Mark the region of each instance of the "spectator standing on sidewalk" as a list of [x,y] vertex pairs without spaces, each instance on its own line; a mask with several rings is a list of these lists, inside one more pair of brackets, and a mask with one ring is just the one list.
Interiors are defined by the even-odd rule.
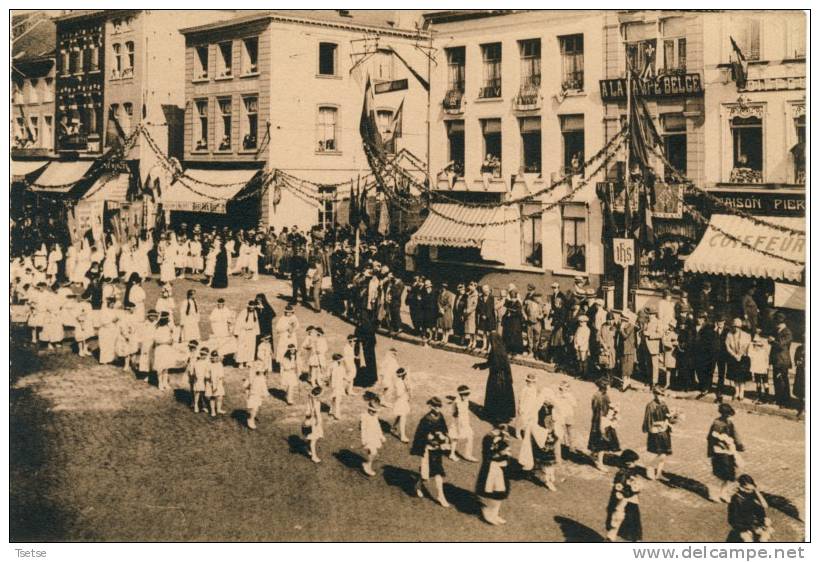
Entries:
[[778,312],[774,316],[775,326],[775,334],[770,338],[771,346],[771,359],[775,391],[775,398],[777,403],[780,408],[784,408],[789,406],[791,396],[788,372],[792,365],[790,350],[793,337],[791,332],[786,323],[785,314]]

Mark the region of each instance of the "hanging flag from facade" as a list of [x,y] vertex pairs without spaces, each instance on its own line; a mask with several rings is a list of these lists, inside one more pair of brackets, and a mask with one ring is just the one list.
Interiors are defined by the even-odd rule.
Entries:
[[[654,146],[658,134],[643,100],[633,91],[633,99],[630,105],[629,126],[630,160],[628,173],[637,180],[638,213],[640,220],[638,231],[638,239],[645,244],[654,244],[654,231],[652,221],[652,211],[654,200],[655,173],[649,158],[650,147]],[[629,198],[630,194],[626,194],[626,204],[625,208],[629,208]],[[632,174],[633,166],[637,168],[637,174]],[[638,78],[633,74],[632,79]]]
[[379,218],[378,231],[382,236],[387,236],[390,231],[390,225],[389,208],[387,198],[383,196],[381,201]]
[[732,37],[730,35],[730,41],[735,54],[735,56],[732,62],[732,72],[737,88],[740,89],[745,88],[748,74],[748,63],[740,48]]
[[367,207],[367,194],[368,188],[366,185],[359,195],[358,209],[359,221],[359,225],[364,225],[365,228],[369,228],[370,224],[370,218],[368,214]]
[[357,176],[356,184],[351,183],[349,198],[348,219],[348,224],[353,227],[357,227],[359,223],[358,202],[358,185],[360,180]]
[[378,150],[382,150],[383,146],[381,135],[378,129],[371,81],[368,74],[365,88],[362,112],[360,120],[360,133],[364,143]]

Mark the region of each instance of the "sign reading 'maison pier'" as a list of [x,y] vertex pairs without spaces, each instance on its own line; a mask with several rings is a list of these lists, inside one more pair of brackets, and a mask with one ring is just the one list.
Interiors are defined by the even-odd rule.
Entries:
[[[632,80],[633,92],[646,98],[689,97],[697,97],[703,95],[702,81],[698,73],[684,74],[662,75],[646,79]],[[627,87],[625,78],[600,80],[601,98],[605,101],[619,101],[626,100]]]

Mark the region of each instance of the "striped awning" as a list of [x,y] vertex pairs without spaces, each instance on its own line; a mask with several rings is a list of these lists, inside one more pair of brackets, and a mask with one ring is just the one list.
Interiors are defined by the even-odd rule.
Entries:
[[20,182],[29,177],[33,178],[35,173],[36,172],[43,169],[50,162],[46,160],[12,160],[11,164],[12,180],[14,182]]
[[[711,218],[705,234],[692,254],[685,259],[684,270],[697,273],[762,278],[801,282],[805,268],[806,234],[792,233],[754,222],[749,219],[732,215],[714,214]],[[806,231],[806,220],[799,217],[778,217],[764,216],[760,220],[798,231]]]
[[168,210],[201,212],[223,214],[227,213],[227,203],[237,195],[260,171],[253,169],[212,169],[190,168],[185,171],[185,175],[180,177],[173,183],[162,191],[161,198],[164,209]]
[[411,251],[418,245],[470,248],[480,248],[482,257],[488,260],[504,262],[508,259],[509,244],[520,244],[519,238],[510,230],[518,228],[519,211],[518,206],[474,207],[453,203],[436,203],[430,206],[430,213],[420,228],[412,235],[408,245]]
[[129,173],[115,173],[114,175],[106,174],[97,179],[93,185],[89,188],[81,199],[88,201],[94,201],[125,202],[128,190],[130,177]]
[[94,163],[94,161],[88,160],[81,160],[77,161],[52,161],[48,165],[35,181],[28,186],[33,192],[64,194],[69,192],[85,175]]

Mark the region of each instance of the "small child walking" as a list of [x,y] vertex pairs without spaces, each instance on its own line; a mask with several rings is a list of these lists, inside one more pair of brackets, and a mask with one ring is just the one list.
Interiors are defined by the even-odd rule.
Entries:
[[748,354],[750,361],[750,368],[756,387],[757,398],[756,403],[760,404],[769,401],[770,397],[769,374],[768,376],[770,352],[771,347],[767,338],[762,335],[762,328],[758,326],[755,329],[754,337],[748,350]]
[[298,376],[297,353],[296,344],[289,343],[280,363],[281,382],[286,395],[286,401],[288,405],[293,405],[294,401],[294,394],[298,386],[299,381]]
[[478,462],[478,459],[473,456],[473,448],[474,432],[470,420],[469,398],[471,393],[470,388],[466,385],[460,385],[457,390],[458,395],[453,404],[453,414],[455,421],[455,429],[450,433],[451,443],[450,460],[457,461],[457,447],[459,442],[463,442],[463,450],[460,456],[469,462]]
[[375,399],[368,402],[367,411],[360,416],[360,426],[362,446],[367,454],[367,458],[362,465],[363,472],[369,476],[377,475],[373,469],[373,463],[377,455],[385,440],[378,415],[379,405]]
[[334,353],[332,357],[332,362],[330,366],[329,384],[331,392],[331,403],[330,416],[339,421],[342,415],[342,400],[345,395],[346,385],[346,376],[347,372],[343,363],[343,356],[338,353]]
[[347,342],[343,349],[342,355],[346,371],[346,384],[345,388],[346,394],[350,395],[354,393],[353,388],[353,384],[356,373],[356,363],[357,359],[356,346],[356,336],[352,334],[347,336]]
[[257,361],[260,362],[259,368],[261,368],[266,376],[272,372],[273,366],[273,351],[271,339],[271,334],[266,334],[261,336],[260,341],[257,347],[256,354]]
[[[208,379],[210,366],[209,359],[209,349],[204,347],[199,350],[198,358],[190,365],[188,373],[192,397],[192,408],[195,413],[199,413],[200,407],[206,387],[206,380]],[[202,404],[202,411],[207,412],[206,404]]]
[[396,378],[394,389],[393,414],[396,416],[391,428],[394,432],[398,427],[398,435],[402,443],[408,443],[409,439],[406,434],[406,426],[407,418],[410,412],[410,388],[407,382],[407,372],[404,368],[400,368],[395,372]]
[[268,391],[265,365],[260,361],[256,361],[252,363],[249,375],[244,379],[243,384],[246,395],[246,405],[248,417],[247,422],[248,428],[252,430],[257,428],[257,418],[259,409],[268,395]]
[[311,460],[315,463],[322,462],[318,455],[318,442],[324,435],[321,408],[321,400],[322,388],[316,385],[311,391],[308,400],[305,419],[302,428],[302,432],[309,446],[309,452]]
[[217,414],[223,414],[227,413],[223,409],[223,400],[225,395],[224,374],[224,367],[218,352],[215,350],[211,352],[211,360],[208,371],[208,379],[206,380],[205,395],[209,401],[211,417],[216,417]]

